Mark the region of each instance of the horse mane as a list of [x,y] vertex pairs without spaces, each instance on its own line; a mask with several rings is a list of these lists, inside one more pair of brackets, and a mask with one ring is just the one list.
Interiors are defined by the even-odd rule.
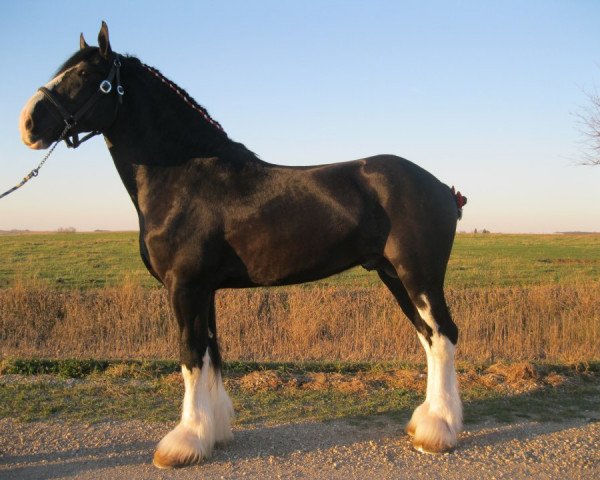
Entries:
[[[171,116],[162,120],[165,124],[165,130],[169,129],[171,121],[179,121],[184,118],[191,123],[185,125],[191,127],[178,129],[177,133],[181,138],[181,142],[202,143],[203,153],[225,157],[230,161],[243,163],[249,160],[259,160],[258,156],[242,144],[231,140],[219,122],[212,118],[205,107],[201,105],[184,89],[168,78],[157,69],[142,62],[136,56],[122,55],[122,59],[130,65],[138,80],[149,88],[161,87],[166,91],[178,113],[177,118]],[[128,87],[124,84],[126,91]]]
[[197,111],[207,122],[219,130],[224,133],[224,130],[220,123],[213,119],[205,108],[196,102],[197,101],[182,88],[167,78],[156,68],[140,62],[141,66],[147,70],[158,79],[173,91],[186,103],[193,109]]

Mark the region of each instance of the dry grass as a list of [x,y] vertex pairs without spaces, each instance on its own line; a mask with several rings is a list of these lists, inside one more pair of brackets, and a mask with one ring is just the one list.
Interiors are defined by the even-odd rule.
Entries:
[[[243,390],[249,392],[255,392],[298,389],[315,391],[334,390],[343,392],[363,394],[381,389],[408,389],[414,391],[425,391],[427,378],[425,369],[406,365],[400,368],[393,368],[361,371],[349,373],[327,372],[302,372],[267,370],[257,370],[241,376],[228,375],[225,380],[230,390]],[[459,369],[458,378],[461,389],[472,391],[480,389],[508,395],[516,395],[534,391],[546,387],[559,387],[576,380],[592,380],[596,378],[593,372],[578,373],[575,369],[563,369],[561,374],[548,365],[537,367],[531,362],[525,361],[511,364],[496,363],[478,371],[472,364],[465,369]],[[178,376],[178,381],[183,385],[183,380]]]
[[[229,360],[282,361],[333,360],[354,361],[390,360],[423,361],[424,356],[413,329],[385,288],[317,287],[223,291],[217,297],[218,327],[224,357]],[[177,329],[163,290],[142,288],[132,283],[116,288],[81,291],[48,289],[46,284],[18,283],[0,291],[0,350],[4,356],[69,358],[177,358]],[[492,362],[504,359],[567,362],[583,361],[600,358],[600,281],[583,284],[448,290],[448,301],[460,331],[458,356],[460,360],[475,362]]]

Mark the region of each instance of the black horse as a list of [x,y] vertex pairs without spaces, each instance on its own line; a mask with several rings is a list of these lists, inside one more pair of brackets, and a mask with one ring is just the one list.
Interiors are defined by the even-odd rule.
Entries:
[[77,147],[80,133],[103,134],[116,167],[139,215],[141,256],[148,270],[165,285],[180,329],[180,353],[185,390],[181,423],[158,444],[153,463],[160,468],[195,463],[209,456],[215,444],[231,440],[232,403],[223,388],[214,303],[216,289],[294,284],[319,279],[358,265],[376,270],[414,326],[427,355],[428,373],[426,400],[415,411],[407,428],[417,449],[430,452],[444,452],[455,446],[463,417],[455,378],[454,351],[459,333],[449,314],[443,291],[445,272],[464,199],[419,166],[396,156],[382,155],[344,163],[306,167],[289,167],[266,163],[242,145],[231,140],[216,121],[181,88],[135,57],[118,55],[111,49],[107,26],[103,23],[98,39],[99,47],[89,47],[81,35],[80,49],[65,62],[52,80],[32,97],[21,112],[20,125],[22,139],[30,148],[47,148],[52,142],[63,139]]

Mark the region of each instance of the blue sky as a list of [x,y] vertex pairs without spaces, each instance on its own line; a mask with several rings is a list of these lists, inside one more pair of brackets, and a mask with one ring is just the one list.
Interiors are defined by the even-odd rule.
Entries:
[[[0,8],[0,62],[3,72],[0,93],[0,190],[10,188],[41,159],[42,153],[28,150],[21,142],[16,123],[23,104],[77,47],[80,31],[94,45],[102,19],[108,22],[114,51],[134,54],[183,87],[221,123],[230,136],[272,163],[302,165],[343,161],[380,153],[394,153],[418,163],[447,184],[455,185],[470,198],[458,230],[486,229],[502,232],[600,231],[600,168],[579,166],[582,139],[575,114],[587,104],[586,93],[600,84],[600,2],[594,1],[210,1],[128,1],[78,2],[61,0],[4,2]],[[36,180],[0,202],[0,229],[52,230],[72,226],[80,230],[109,229],[138,229],[135,213],[102,139],[98,138],[73,151],[60,144]]]

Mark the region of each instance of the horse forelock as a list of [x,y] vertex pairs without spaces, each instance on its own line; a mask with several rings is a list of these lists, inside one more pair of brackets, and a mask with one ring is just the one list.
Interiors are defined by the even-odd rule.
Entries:
[[92,57],[98,52],[98,47],[87,47],[77,51],[60,66],[58,70],[54,73],[53,78],[56,77],[65,71],[83,61],[89,60]]

